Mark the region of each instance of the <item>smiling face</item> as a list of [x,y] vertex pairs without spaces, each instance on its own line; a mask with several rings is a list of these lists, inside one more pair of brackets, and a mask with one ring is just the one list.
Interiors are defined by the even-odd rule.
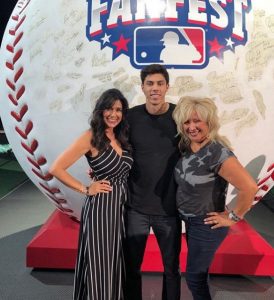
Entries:
[[208,136],[209,132],[209,128],[207,122],[203,121],[195,111],[193,111],[190,115],[190,117],[183,124],[183,129],[185,133],[190,140],[192,144],[199,143],[199,144],[206,140]]
[[166,81],[165,77],[160,73],[155,73],[157,74],[152,74],[147,76],[144,81],[142,85],[142,90],[146,98],[146,103],[149,105],[155,106],[162,105],[165,101],[165,96],[169,86]]
[[103,113],[103,118],[107,128],[114,128],[121,122],[123,115],[123,108],[122,104],[120,100],[116,100],[110,108],[104,110]]

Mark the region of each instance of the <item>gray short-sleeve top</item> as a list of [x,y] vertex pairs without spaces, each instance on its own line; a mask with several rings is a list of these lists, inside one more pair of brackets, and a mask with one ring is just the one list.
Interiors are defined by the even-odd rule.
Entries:
[[218,142],[210,142],[203,147],[197,152],[188,151],[184,152],[182,156],[179,160],[175,168],[175,179],[178,185],[176,200],[177,207],[180,211],[182,213],[188,216],[196,216],[203,215],[209,212],[215,211],[219,212],[225,210],[225,202],[228,186],[228,182],[217,174],[223,162],[230,157],[235,157],[233,152]]

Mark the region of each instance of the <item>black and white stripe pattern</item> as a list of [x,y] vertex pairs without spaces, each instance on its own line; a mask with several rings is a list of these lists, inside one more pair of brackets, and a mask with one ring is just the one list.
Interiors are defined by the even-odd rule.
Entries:
[[112,187],[112,191],[106,194],[102,193],[87,198],[82,210],[81,223],[79,235],[79,244],[77,262],[75,272],[74,292],[73,299],[78,300],[88,299],[91,300],[124,300],[125,266],[123,251],[123,244],[125,236],[124,219],[124,204],[127,200],[127,177],[133,161],[128,152],[124,151],[122,156],[119,156],[117,152],[110,146],[106,151],[94,158],[87,157],[89,163],[95,175],[97,180],[108,179],[111,183]]

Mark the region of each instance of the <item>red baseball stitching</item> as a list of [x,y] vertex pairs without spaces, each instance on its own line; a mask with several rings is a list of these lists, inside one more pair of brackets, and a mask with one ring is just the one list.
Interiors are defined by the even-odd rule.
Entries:
[[274,164],[272,164],[268,167],[267,172],[273,171],[268,175],[267,175],[257,183],[259,189],[255,197],[255,204],[263,198],[265,194],[271,190],[273,187],[274,189],[274,170],[271,170],[274,168]]
[[[9,34],[14,37],[13,43],[6,46],[6,49],[11,56],[11,60],[6,62],[6,67],[15,73],[14,74],[13,78],[7,78],[6,82],[11,91],[8,95],[8,98],[14,106],[18,106],[18,102],[25,91],[25,85],[17,86],[15,85],[22,75],[24,71],[23,67],[16,68],[16,64],[20,59],[23,53],[23,48],[15,49],[16,47],[23,38],[24,32],[19,30],[26,18],[25,14],[20,19],[20,15],[26,8],[31,0],[23,1],[24,0],[17,2],[17,7],[21,10],[18,15],[12,15],[11,17],[13,21],[17,22],[15,28],[9,30]],[[29,120],[25,129],[20,128],[19,125],[15,126],[15,130],[28,144],[22,141],[21,142],[22,147],[33,157],[27,156],[27,158],[33,166],[32,171],[38,178],[46,182],[46,184],[39,182],[40,186],[47,192],[46,195],[53,201],[57,208],[66,213],[69,214],[73,213],[73,210],[61,206],[68,202],[64,199],[59,199],[55,194],[60,192],[60,190],[56,188],[50,188],[47,183],[49,181],[54,177],[49,173],[44,174],[40,167],[44,165],[47,161],[45,157],[36,157],[34,152],[38,148],[39,144],[37,140],[29,140],[28,137],[33,127],[33,123]],[[23,120],[28,108],[27,104],[25,104],[16,111],[10,111],[12,116],[19,124]],[[274,180],[273,176],[274,172],[273,173],[260,180],[258,184],[260,190],[268,191],[268,185],[259,186],[271,177]],[[256,196],[254,200],[258,201],[262,199],[262,196]],[[268,167],[268,171],[274,168],[274,164]],[[72,219],[79,220],[75,217],[71,216]]]
[[[21,137],[21,146],[27,151],[27,158],[32,166],[32,172],[38,179],[39,184],[45,192],[45,193],[53,202],[58,209],[67,214],[74,220],[78,220],[76,217],[72,216],[73,210],[62,206],[67,204],[67,200],[64,197],[60,198],[60,189],[56,187],[50,187],[48,183],[54,178],[49,172],[45,172],[40,168],[47,163],[47,159],[43,156],[38,157],[35,153],[40,143],[35,139],[30,137],[34,125],[31,120],[26,120],[26,114],[28,111],[28,105],[23,103],[20,106],[20,98],[24,95],[26,87],[22,84],[19,84],[19,80],[24,72],[24,68],[21,66],[17,66],[24,51],[20,44],[24,35],[23,29],[21,31],[21,26],[24,22],[26,18],[26,15],[20,16],[30,2],[31,0],[25,1],[23,0],[18,2],[17,6],[20,10],[19,15],[12,15],[11,18],[16,24],[14,28],[8,31],[13,38],[12,42],[5,47],[10,57],[10,59],[6,61],[6,66],[12,73],[12,78],[6,78],[6,83],[9,89],[8,98],[15,108],[10,113],[17,124],[15,127],[15,132]],[[24,128],[22,122],[25,121],[26,126]]]

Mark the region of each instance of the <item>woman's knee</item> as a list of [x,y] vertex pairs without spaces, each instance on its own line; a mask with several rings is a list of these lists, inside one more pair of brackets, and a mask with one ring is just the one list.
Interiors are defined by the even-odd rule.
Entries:
[[188,286],[191,290],[193,289],[197,289],[204,288],[208,286],[208,273],[195,273],[187,272],[185,277]]

